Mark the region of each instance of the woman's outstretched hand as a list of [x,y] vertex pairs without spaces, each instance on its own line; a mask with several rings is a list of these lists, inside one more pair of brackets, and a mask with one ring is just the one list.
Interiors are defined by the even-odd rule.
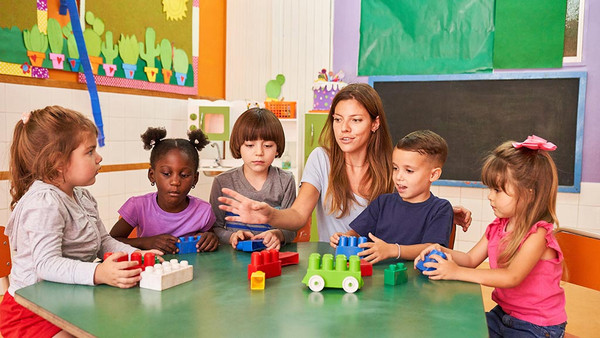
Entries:
[[227,196],[222,196],[217,199],[224,204],[218,206],[220,209],[237,215],[238,216],[226,216],[225,220],[229,221],[246,223],[249,224],[268,224],[272,213],[274,209],[266,203],[253,200],[242,195],[233,190],[227,188],[223,188],[222,193]]

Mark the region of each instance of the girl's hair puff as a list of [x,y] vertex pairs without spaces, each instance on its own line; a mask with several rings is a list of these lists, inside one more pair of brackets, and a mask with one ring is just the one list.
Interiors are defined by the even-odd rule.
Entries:
[[11,177],[11,185],[10,192],[12,197],[11,210],[15,207],[20,198],[24,195],[35,180],[41,180],[45,182],[52,183],[59,179],[61,168],[68,164],[70,155],[84,140],[88,134],[98,135],[97,129],[93,122],[82,114],[73,110],[58,106],[49,106],[30,112],[28,119],[19,120],[14,128],[13,139],[10,151],[10,160],[9,169]]
[[516,198],[516,209],[513,221],[514,229],[509,236],[505,237],[502,244],[502,251],[499,256],[498,261],[499,266],[508,266],[516,254],[523,239],[533,225],[541,220],[558,225],[558,220],[556,216],[556,203],[558,187],[558,179],[557,170],[554,162],[547,151],[529,149],[524,147],[517,149],[513,147],[513,141],[508,141],[497,147],[485,160],[482,171],[482,182],[491,189],[500,189],[505,192],[509,183]]
[[274,113],[267,109],[254,107],[247,110],[237,119],[232,129],[230,140],[230,150],[233,158],[239,159],[241,156],[240,147],[247,141],[252,141],[261,139],[265,141],[274,141],[277,147],[277,158],[281,157],[285,149],[285,135],[281,123]]
[[333,128],[333,117],[337,104],[342,101],[354,99],[365,108],[373,121],[379,116],[379,128],[371,134],[367,147],[367,155],[368,169],[362,182],[369,182],[370,190],[365,198],[370,202],[380,195],[386,193],[391,193],[394,189],[392,177],[392,157],[393,147],[382,102],[377,92],[370,85],[363,83],[353,83],[341,89],[334,98],[323,130],[320,136],[319,142],[329,156],[331,169],[329,175],[329,183],[325,198],[331,202],[329,210],[330,214],[340,211],[336,217],[340,218],[349,214],[353,203],[358,203],[352,191],[346,171],[346,167],[343,152],[336,141]]
[[156,128],[150,127],[140,136],[144,144],[144,149],[149,150],[151,149],[150,162],[151,167],[154,168],[157,161],[173,149],[177,149],[187,154],[195,166],[194,171],[197,171],[199,166],[199,157],[198,152],[202,150],[209,142],[209,141],[203,132],[199,129],[192,131],[188,131],[188,140],[180,138],[172,138],[166,139],[167,132],[165,128]]

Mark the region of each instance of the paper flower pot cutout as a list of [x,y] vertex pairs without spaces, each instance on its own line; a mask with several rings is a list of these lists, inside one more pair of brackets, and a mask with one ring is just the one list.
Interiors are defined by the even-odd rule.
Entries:
[[536,150],[554,151],[557,147],[556,145],[540,137],[533,135],[528,136],[526,140],[522,142],[513,142],[512,145],[517,149],[524,147],[529,149]]
[[77,59],[73,58],[68,58],[68,61],[72,71],[74,72],[78,72],[80,67],[80,61],[77,57]]
[[103,68],[105,72],[105,75],[109,77],[113,77],[117,67],[113,64],[103,64]]
[[122,63],[122,67],[125,73],[126,78],[129,79],[133,79],[134,77],[135,72],[137,68],[137,65],[133,64]]
[[49,56],[52,61],[54,70],[55,69],[62,69],[64,68],[63,64],[65,59],[64,54],[52,53],[50,53]]

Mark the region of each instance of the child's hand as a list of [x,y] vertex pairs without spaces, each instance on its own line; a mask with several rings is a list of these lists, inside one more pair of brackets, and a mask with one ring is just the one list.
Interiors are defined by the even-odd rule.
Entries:
[[452,255],[446,252],[447,260],[438,255],[434,254],[429,257],[437,261],[438,262],[430,262],[424,263],[424,267],[432,267],[436,269],[431,271],[423,271],[423,274],[429,276],[429,278],[433,280],[448,279],[456,279],[455,277],[459,267],[453,260]]
[[239,230],[231,235],[230,238],[230,242],[233,248],[236,249],[238,242],[241,241],[251,239],[253,236],[252,232]]
[[158,235],[149,237],[143,237],[139,239],[143,239],[142,245],[139,246],[143,249],[156,249],[161,251],[164,253],[168,253],[173,254],[177,253],[177,248],[176,244],[179,240],[178,238],[169,234],[162,234]]
[[279,250],[284,239],[283,233],[279,230],[276,229],[263,232],[254,236],[250,239],[263,239],[263,243],[266,247],[266,250],[276,249]]
[[218,238],[214,233],[209,231],[210,232],[207,232],[196,234],[201,236],[196,246],[197,250],[197,252],[203,252],[214,251],[217,249],[219,242]]
[[432,250],[436,250],[445,253],[442,246],[438,244],[432,244],[423,250],[414,260],[414,264],[413,269],[418,269],[416,267],[417,263],[421,260],[425,260],[425,256],[431,252]]
[[358,254],[360,257],[373,264],[386,259],[398,256],[398,246],[394,244],[389,244],[373,235],[374,234],[370,233],[368,235],[373,242],[367,242],[359,245],[360,248],[364,248],[367,249]]
[[340,236],[344,236],[344,233],[339,232],[335,232],[330,238],[330,246],[334,248],[337,248],[337,244],[338,246]]
[[98,265],[94,273],[94,284],[106,284],[122,288],[129,288],[135,286],[141,278],[140,274],[142,269],[138,268],[130,270],[128,268],[136,266],[138,263],[134,261],[129,261],[117,262],[117,259],[128,254],[127,253],[121,252],[116,252],[106,258],[106,260]]

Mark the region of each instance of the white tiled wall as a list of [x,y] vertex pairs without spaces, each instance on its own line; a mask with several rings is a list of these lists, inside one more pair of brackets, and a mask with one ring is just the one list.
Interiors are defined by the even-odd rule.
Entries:
[[[432,186],[432,191],[436,196],[447,199],[454,205],[461,205],[471,210],[473,221],[467,233],[457,228],[455,249],[462,251],[467,251],[472,248],[483,235],[487,226],[495,217],[487,199],[488,189],[439,186]],[[559,193],[557,201],[557,216],[561,227],[569,227],[600,234],[600,183],[585,183],[581,184],[581,193],[577,194],[569,193]]]
[[[150,151],[144,150],[140,135],[149,127],[166,127],[168,137],[186,137],[187,112],[187,100],[99,92],[99,96],[103,119],[106,145],[98,150],[103,157],[102,165],[149,162]],[[19,85],[0,83],[0,171],[8,171],[9,149],[14,126],[23,112],[44,107],[48,105],[59,105],[80,111],[93,120],[87,91],[81,90]],[[88,188],[99,202],[100,214],[108,230],[116,221],[118,216],[117,211],[128,197],[154,191],[147,178],[147,169],[120,172],[100,173],[95,184]],[[8,181],[4,180],[0,182],[0,225],[5,225],[8,219],[10,198]],[[192,194],[208,199],[212,179],[202,176]],[[208,148],[201,153],[201,157],[206,153],[209,157],[213,157],[212,150]]]
[[[185,137],[187,101],[174,99],[106,93],[99,93],[105,126],[106,146],[98,150],[104,158],[102,164],[136,163],[149,161],[149,152],[144,150],[139,136],[149,126],[166,126],[168,137]],[[92,118],[87,91],[17,85],[0,83],[0,171],[8,171],[8,151],[14,125],[24,111],[55,104],[72,108],[81,111]],[[97,182],[89,188],[99,203],[100,214],[108,229],[116,222],[118,216],[117,211],[128,197],[154,191],[148,182],[146,169],[120,172],[102,173],[97,176]],[[468,232],[457,231],[456,249],[467,251],[482,237],[488,223],[492,221],[494,216],[488,202],[486,189],[433,186],[432,190],[435,195],[447,199],[454,205],[463,205],[472,211],[473,215],[472,225]],[[582,183],[581,194],[559,193],[557,211],[561,226],[581,229],[586,231],[600,233],[600,183]],[[0,181],[0,225],[5,225],[8,219],[10,198],[8,180]],[[200,179],[192,194],[208,201],[212,179],[200,174]],[[201,158],[215,158],[215,148],[208,147],[200,153]]]

